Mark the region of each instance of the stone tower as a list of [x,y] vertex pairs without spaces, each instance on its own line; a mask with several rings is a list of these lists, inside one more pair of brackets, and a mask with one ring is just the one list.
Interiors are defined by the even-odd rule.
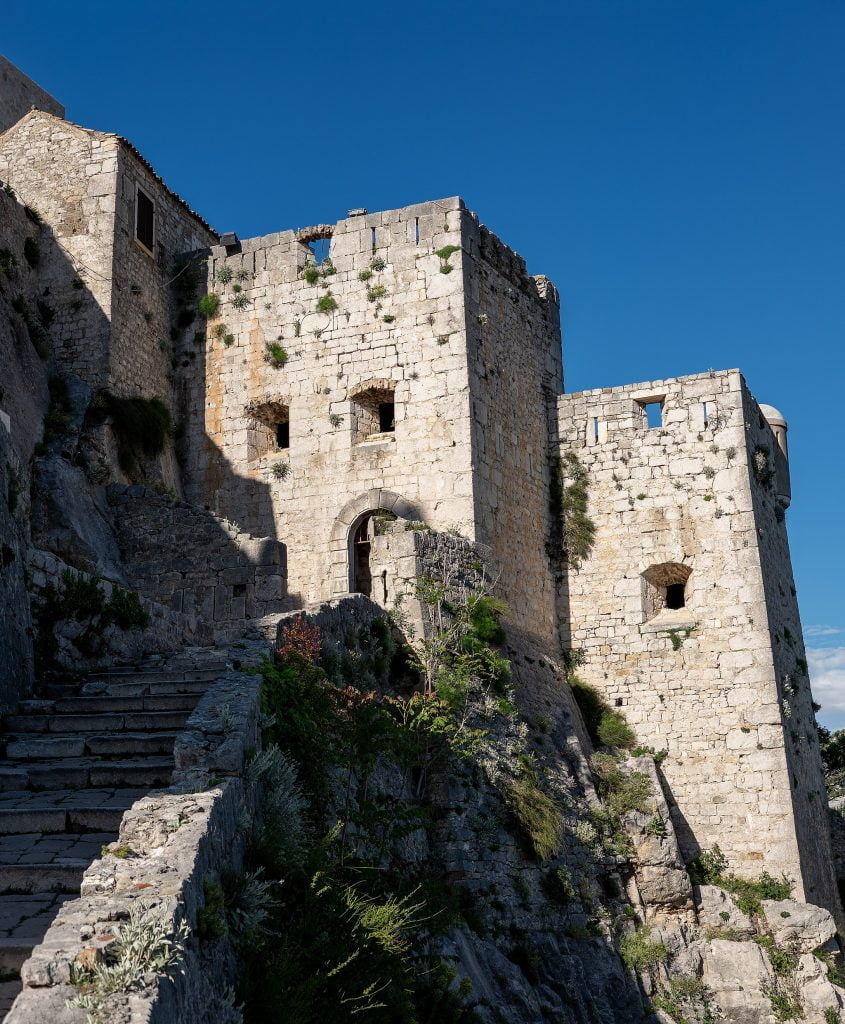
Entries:
[[547,533],[548,431],[562,380],[557,292],[547,279],[528,276],[523,261],[483,227],[457,197],[375,214],[358,214],[336,223],[213,247],[208,267],[208,290],[220,296],[219,310],[209,321],[202,368],[194,361],[182,378],[189,433],[187,491],[255,533],[274,535],[286,545],[291,602],[310,602],[361,589],[389,605],[381,580],[370,580],[367,558],[373,515],[389,514],[422,521],[437,530],[454,530],[492,549],[515,626],[546,648],[555,632],[554,590],[545,548]]
[[561,396],[558,403],[561,452],[574,453],[587,474],[590,513],[597,527],[592,554],[568,572],[561,598],[561,629],[565,645],[580,653],[579,675],[624,712],[641,743],[669,753],[661,766],[686,857],[718,843],[736,872],[755,877],[764,868],[776,875],[785,872],[809,901],[836,906],[828,838],[826,798],[784,517],[789,498],[784,419],[771,407],[757,405],[739,371],[733,370]]

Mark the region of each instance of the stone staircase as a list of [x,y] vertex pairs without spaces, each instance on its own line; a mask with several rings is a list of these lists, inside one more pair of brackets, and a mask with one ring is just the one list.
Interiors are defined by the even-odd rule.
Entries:
[[84,683],[50,683],[43,699],[22,701],[14,714],[5,717],[0,742],[3,756],[0,760],[0,1021],[20,988],[19,970],[35,945],[39,943],[63,902],[78,895],[83,872],[100,854],[102,846],[115,840],[123,813],[136,799],[171,783],[174,741],[203,692],[209,687],[225,665],[225,655],[209,649],[186,650],[171,658],[155,657],[137,666],[117,667],[108,672],[89,675]]

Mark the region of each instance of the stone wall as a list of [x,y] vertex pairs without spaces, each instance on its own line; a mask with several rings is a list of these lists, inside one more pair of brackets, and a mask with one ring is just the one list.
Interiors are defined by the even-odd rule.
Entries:
[[[595,546],[579,569],[571,567],[559,598],[563,640],[585,658],[578,674],[624,712],[642,744],[669,751],[662,769],[673,799],[675,821],[685,857],[718,842],[736,872],[751,877],[764,869],[796,879],[798,892],[835,907],[824,869],[824,849],[811,865],[812,849],[823,847],[825,831],[809,832],[795,805],[822,788],[817,746],[810,742],[803,702],[810,700],[806,677],[800,683],[803,773],[793,772],[789,721],[783,716],[779,662],[784,641],[770,635],[770,618],[787,615],[794,631],[791,652],[801,640],[788,557],[770,497],[764,495],[752,469],[754,448],[762,435],[771,449],[773,438],[737,370],[563,396],[559,401],[561,452],[575,452],[588,474],[589,513],[596,525]],[[644,405],[654,399],[663,401],[662,424],[649,430]],[[668,584],[682,582],[685,605],[674,609],[664,606]]]
[[[60,641],[60,656],[70,670],[106,668],[117,660],[136,660],[147,653],[179,650],[183,646],[209,645],[213,639],[210,625],[193,611],[176,610],[141,593],[139,602],[149,618],[149,625],[143,629],[122,630],[115,626],[109,626],[106,632],[100,636],[103,646],[98,655],[82,659],[69,643]],[[49,586],[62,590],[62,576],[69,571],[85,579],[98,578],[106,600],[111,597],[115,584],[75,568],[53,554],[36,548],[30,548],[27,553],[27,571],[29,595],[33,603],[35,616],[44,589]]]
[[[207,286],[221,296],[219,315],[209,322],[203,368],[191,363],[184,388],[190,437],[186,474],[190,493],[252,532],[277,535],[289,549],[289,589],[306,603],[349,591],[346,506],[375,489],[376,495],[353,514],[358,517],[381,506],[379,488],[403,500],[408,518],[424,519],[437,527],[474,532],[465,323],[460,273],[442,274],[434,250],[448,243],[460,244],[463,209],[459,199],[347,219],[333,226],[285,232],[243,242],[235,249],[214,248]],[[366,438],[359,435],[369,388],[394,394],[395,431]],[[311,285],[301,276],[310,254],[308,239],[331,234],[329,255],[336,272]],[[278,450],[270,421],[280,408],[289,415],[290,449]],[[288,354],[283,368],[266,360],[268,344],[281,344]],[[338,307],[333,312],[318,312],[316,303],[330,291]],[[373,259],[384,260],[384,270],[370,270]],[[233,278],[222,285],[220,272]]]
[[[145,397],[159,396],[171,403],[171,352],[169,294],[168,281],[177,271],[176,256],[208,247],[217,238],[204,223],[177,200],[146,163],[132,152],[127,145],[121,145],[118,156],[117,191],[114,222],[114,299],[110,353],[110,388],[117,394],[140,394]],[[155,242],[153,253],[147,250],[135,239],[135,206],[138,187],[153,201],[155,209]]]
[[112,309],[113,227],[116,198],[118,143],[116,138],[89,131],[35,109],[0,137],[0,180],[9,183],[23,202],[40,217],[43,227],[33,226],[32,232],[40,241],[43,265],[39,272],[47,292],[45,296],[55,314],[50,329],[54,342],[56,359],[60,370],[77,374],[91,390],[107,384],[109,325]]
[[554,421],[555,399],[563,389],[559,301],[556,289],[546,278],[528,276],[523,260],[473,218],[465,218],[463,266],[466,305],[472,415],[472,460],[475,496],[476,538],[494,551],[501,593],[510,607],[509,620],[533,646],[556,651],[555,591],[546,547],[549,533],[549,427]]
[[767,723],[782,730],[799,854],[807,901],[832,908],[838,905],[838,893],[829,838],[827,791],[822,769],[813,702],[789,547],[784,501],[780,496],[784,490],[783,456],[772,431],[754,397],[745,387],[742,394],[746,441],[746,457],[749,469],[766,616],[762,623],[768,630],[778,711],[769,715]]
[[270,538],[259,538],[240,532],[230,524],[206,510],[155,492],[141,485],[125,486],[115,485],[109,488],[109,501],[114,512],[126,575],[132,587],[147,597],[185,615],[194,616],[208,624],[218,638],[225,639],[231,630],[242,630],[244,621],[283,611],[286,606],[285,548]]
[[34,106],[60,117],[64,117],[64,107],[36,83],[0,54],[0,134],[19,120]]
[[33,651],[30,606],[27,590],[26,565],[27,537],[22,516],[24,501],[21,497],[21,485],[27,478],[22,465],[12,446],[10,436],[4,424],[0,421],[0,711],[10,710],[28,690],[33,675]]

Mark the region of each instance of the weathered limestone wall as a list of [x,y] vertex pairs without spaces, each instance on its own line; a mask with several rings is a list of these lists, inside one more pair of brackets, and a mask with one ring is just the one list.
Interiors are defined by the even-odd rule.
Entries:
[[[778,644],[770,634],[770,619],[789,613],[796,641],[801,638],[784,541],[766,540],[765,532],[783,533],[756,480],[751,465],[759,431],[771,448],[772,433],[751,410],[756,408],[738,371],[723,372],[561,396],[558,423],[562,453],[575,452],[589,474],[589,512],[597,527],[594,549],[579,570],[571,569],[561,599],[561,630],[565,640],[585,658],[579,674],[625,712],[641,743],[670,752],[661,769],[672,794],[676,824],[685,856],[718,843],[738,873],[757,876],[763,868],[795,878],[797,892],[834,907],[824,876],[824,850],[814,865],[806,863],[826,832],[808,833],[795,808],[822,787],[817,748],[808,744],[802,751],[806,775],[793,771],[789,722],[782,717]],[[684,608],[661,608],[665,584],[687,575]],[[658,398],[664,401],[663,426],[649,430],[642,403]],[[809,683],[801,680],[800,699],[809,701]],[[656,569],[656,587],[642,575]],[[807,731],[802,702],[802,744]]]
[[465,218],[463,267],[466,297],[468,344],[472,406],[473,469],[478,540],[492,548],[499,573],[501,595],[510,607],[509,621],[529,638],[534,646],[556,651],[555,591],[546,548],[549,526],[549,426],[554,422],[555,400],[563,389],[559,301],[556,289],[546,278],[528,276],[523,260],[472,218]]
[[40,86],[4,57],[0,54],[0,133],[20,119],[34,106],[60,117],[64,117],[64,107]]
[[[458,198],[393,211],[351,218],[322,230],[332,233],[330,257],[337,272],[310,286],[300,275],[310,253],[302,239],[313,238],[321,229],[282,233],[244,242],[236,255],[214,248],[208,285],[221,295],[220,314],[210,322],[203,368],[197,358],[188,369],[185,392],[190,443],[187,463],[188,493],[254,533],[273,534],[287,544],[289,592],[308,603],[349,591],[347,536],[362,514],[384,506],[439,529],[456,528],[471,538],[475,532],[464,305],[460,272],[443,275],[435,249],[461,242],[461,225],[466,215]],[[354,399],[371,387],[395,390],[395,432],[365,440],[357,434],[362,414]],[[290,409],[290,449],[262,451],[261,422],[247,411],[269,403]],[[265,362],[266,345],[279,342],[289,355],[282,369]],[[334,313],[317,312],[317,301],[330,290],[338,305]],[[358,280],[376,257],[386,264],[367,281]],[[224,266],[235,275],[228,284],[217,283]],[[218,329],[233,336],[229,346],[215,334]],[[248,300],[239,311],[233,301],[238,293]],[[385,294],[368,297],[368,289],[383,289]]]
[[48,291],[44,297],[55,314],[49,332],[54,339],[57,364],[62,371],[76,373],[92,390],[107,383],[109,324],[112,307],[113,225],[116,198],[118,143],[115,138],[88,131],[36,109],[0,136],[0,180],[9,183],[23,202],[41,218],[44,227],[33,225],[32,232],[39,241],[43,259],[38,273]]
[[[175,258],[182,254],[208,248],[217,237],[172,194],[154,172],[124,144],[118,153],[116,201],[114,215],[114,296],[110,353],[109,386],[116,395],[158,396],[171,403],[171,348],[168,280],[176,273]],[[155,242],[153,253],[147,251],[135,238],[136,191],[139,186],[153,202],[155,209]]]
[[813,703],[791,561],[784,509],[778,493],[783,491],[782,455],[773,433],[747,387],[743,392],[743,411],[746,429],[747,459],[750,467],[758,549],[761,568],[779,714],[771,716],[769,723],[783,730],[792,804],[806,897],[809,902],[833,908],[837,906],[838,894],[830,839],[826,784],[823,777]]
[[171,498],[139,485],[125,487],[116,485],[109,488],[109,502],[114,511],[126,574],[131,586],[149,598],[185,615],[194,616],[209,625],[219,637],[231,630],[242,631],[244,620],[259,618],[285,609],[285,548],[271,538],[255,537],[242,533],[208,511]]

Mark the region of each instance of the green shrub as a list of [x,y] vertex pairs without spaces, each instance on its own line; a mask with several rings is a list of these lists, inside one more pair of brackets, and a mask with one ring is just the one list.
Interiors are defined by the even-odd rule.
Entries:
[[503,787],[503,796],[507,807],[539,860],[547,860],[558,853],[561,845],[563,822],[560,808],[549,796],[542,792],[528,773],[519,778],[506,781]]
[[307,263],[302,273],[303,279],[310,285],[314,285],[320,278],[320,272],[316,265],[312,263]]
[[386,261],[382,258],[377,256],[372,259],[370,265],[371,269],[376,272],[380,272],[384,270],[386,266]]
[[794,884],[784,875],[780,879],[776,879],[764,870],[758,880],[742,879],[726,872],[728,862],[716,844],[711,851],[701,851],[687,866],[691,880],[696,884],[710,884],[718,886],[731,894],[737,907],[745,914],[752,915],[762,913],[762,900],[780,900],[789,899]]
[[328,291],[318,299],[316,306],[317,312],[329,314],[335,311],[339,307],[336,300],[330,291]]
[[197,305],[198,312],[207,319],[213,318],[217,313],[219,308],[220,300],[219,296],[214,293],[207,293],[200,298]]
[[366,282],[370,280],[373,275],[372,271],[368,269],[365,269],[358,272],[358,280],[362,282]]
[[635,734],[621,713],[610,707],[596,689],[586,684],[577,676],[570,673],[569,684],[583,718],[585,726],[592,742],[596,746],[606,746],[622,749],[632,749],[636,742]]
[[589,761],[598,781],[598,791],[610,813],[619,818],[632,811],[647,813],[653,808],[654,796],[649,778],[641,772],[624,770],[619,761],[609,754],[595,753]]
[[119,465],[124,473],[131,479],[143,477],[143,460],[155,458],[162,453],[172,432],[172,422],[169,409],[160,398],[118,397],[104,390],[97,393],[88,410],[103,412],[112,418],[112,428],[117,444]]
[[216,272],[215,276],[217,281],[222,284],[226,284],[232,280],[233,272],[231,268],[226,265],[222,265]]
[[286,363],[288,359],[288,354],[284,347],[278,343],[271,343],[266,346],[265,355],[265,361],[277,368],[282,368]]
[[385,286],[380,284],[371,286],[367,288],[367,298],[369,302],[376,302],[387,295],[387,290]]
[[205,903],[198,911],[198,935],[201,940],[212,940],[220,938],[226,934],[227,929],[224,908],[224,895],[223,890],[219,884],[205,880],[203,886]]
[[249,299],[243,292],[239,292],[233,295],[232,300],[232,306],[238,310],[243,310],[249,305]]
[[561,905],[567,905],[576,899],[577,895],[573,882],[571,873],[567,867],[561,866],[548,872],[543,878],[543,887],[549,899]]
[[651,939],[651,930],[645,928],[623,937],[619,940],[619,952],[623,961],[627,966],[640,973],[657,964],[664,962],[667,956],[667,950],[663,943]]

